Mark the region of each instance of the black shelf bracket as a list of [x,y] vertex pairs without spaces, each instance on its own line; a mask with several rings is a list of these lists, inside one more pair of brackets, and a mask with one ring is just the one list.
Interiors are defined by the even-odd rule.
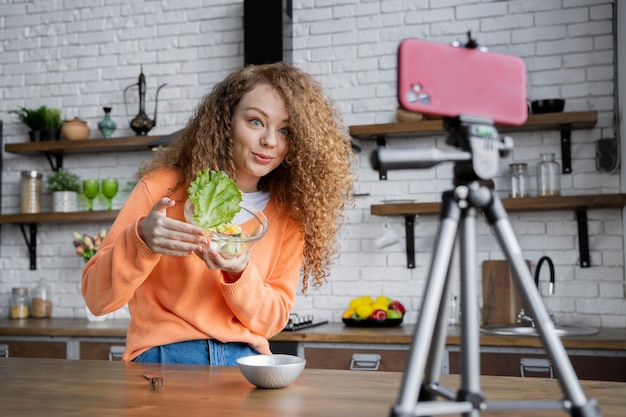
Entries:
[[56,172],[57,171],[63,166],[63,156],[60,154],[52,154],[48,152],[45,152],[46,159],[47,159],[52,170]]
[[585,207],[576,209],[576,217],[578,228],[578,236],[579,250],[580,264],[581,268],[587,268],[591,267],[588,237],[587,210]]
[[405,215],[405,232],[406,246],[407,264],[407,268],[412,269],[416,268],[415,257],[415,251],[414,228],[416,215]]
[[[26,244],[28,248],[30,259],[30,270],[36,270],[37,268],[36,257],[37,259],[37,246],[36,242],[37,232],[37,224],[35,223],[33,224],[19,224],[20,228]],[[29,229],[29,233],[27,235],[25,228],[27,225]]]
[[[385,136],[381,135],[375,135],[371,137],[376,141],[377,147],[386,147],[387,143]],[[387,180],[387,171],[385,170],[380,170],[378,171],[379,175],[379,179],[382,180]]]
[[560,129],[561,133],[561,146],[562,168],[562,174],[569,174],[572,172],[571,161],[571,124],[562,124]]

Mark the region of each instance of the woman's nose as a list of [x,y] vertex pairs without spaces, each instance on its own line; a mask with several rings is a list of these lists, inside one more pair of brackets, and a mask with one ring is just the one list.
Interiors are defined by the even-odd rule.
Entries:
[[275,146],[277,142],[276,133],[269,129],[264,132],[264,133],[261,139],[261,145],[265,147],[273,147]]

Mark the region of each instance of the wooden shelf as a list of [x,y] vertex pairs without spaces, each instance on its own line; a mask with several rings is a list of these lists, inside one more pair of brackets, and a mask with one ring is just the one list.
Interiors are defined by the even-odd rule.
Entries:
[[[588,195],[507,199],[500,200],[506,211],[511,212],[575,210],[578,229],[578,239],[580,258],[580,267],[591,267],[588,238],[587,215],[587,209],[622,208],[626,206],[626,194],[601,194],[597,195]],[[371,205],[370,210],[371,214],[381,216],[401,215],[405,217],[405,227],[407,262],[407,268],[415,268],[414,241],[414,225],[416,215],[422,215],[439,214],[441,210],[441,202],[426,202],[424,203],[400,203]]]
[[37,231],[38,223],[51,222],[57,223],[80,222],[114,221],[120,210],[106,210],[104,211],[87,211],[79,212],[59,213],[13,214],[0,215],[0,224],[17,224],[20,228],[25,242],[29,252],[30,264],[30,270],[37,270]]
[[[367,140],[377,140],[382,137],[387,138],[430,136],[445,132],[442,120],[425,120],[416,122],[402,122],[382,124],[366,125],[355,125],[349,127],[350,135],[355,138]],[[586,111],[584,112],[569,112],[529,115],[525,124],[518,126],[514,126],[495,124],[499,132],[515,132],[549,130],[560,130],[563,125],[569,125],[573,129],[586,129],[594,127],[597,122],[597,111]]]
[[[496,128],[500,133],[507,132],[520,132],[554,130],[561,130],[561,167],[564,174],[571,174],[571,129],[588,129],[594,127],[597,122],[597,111],[587,111],[585,112],[569,112],[542,114],[529,115],[526,122],[520,126],[515,126],[496,124]],[[394,138],[416,137],[433,136],[444,132],[443,120],[427,120],[423,121],[390,123],[384,124],[350,126],[349,131],[353,139],[353,146],[356,150],[361,148],[354,140],[375,140],[380,148],[385,146],[387,139]],[[387,172],[379,169],[379,178],[383,180],[387,179]]]
[[114,221],[120,210],[103,210],[101,211],[86,211],[63,213],[47,213],[25,214],[21,213],[0,215],[0,224],[31,224],[51,222],[56,223],[81,222]]
[[5,152],[9,153],[26,154],[24,155],[45,153],[58,154],[64,154],[90,152],[99,152],[130,151],[147,150],[151,148],[150,143],[157,140],[162,136],[135,136],[131,137],[126,137],[106,139],[68,140],[35,142],[5,144]]
[[[506,210],[510,212],[535,211],[574,210],[581,208],[593,209],[610,208],[620,208],[626,206],[626,194],[601,194],[598,195],[562,196],[554,197],[537,197],[513,199],[505,199],[501,200]],[[416,215],[435,214],[440,213],[441,203],[437,202],[428,202],[424,203],[401,203],[372,205],[370,209],[371,214],[383,216],[396,215]]]
[[55,171],[63,166],[63,156],[67,154],[71,154],[91,152],[122,152],[148,150],[161,144],[160,140],[164,136],[133,136],[127,137],[104,139],[70,140],[19,143],[5,144],[5,152],[27,155],[34,155],[41,154],[45,155],[52,169]]

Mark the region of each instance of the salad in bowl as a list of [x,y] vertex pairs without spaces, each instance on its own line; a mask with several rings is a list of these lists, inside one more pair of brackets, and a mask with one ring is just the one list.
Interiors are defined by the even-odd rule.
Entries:
[[219,252],[225,257],[236,257],[250,249],[263,238],[268,228],[268,221],[262,210],[243,200],[243,194],[232,179],[225,173],[221,171],[206,170],[200,173],[192,182],[188,190],[189,197],[184,206],[184,213],[186,221],[203,229],[209,241],[209,248]]

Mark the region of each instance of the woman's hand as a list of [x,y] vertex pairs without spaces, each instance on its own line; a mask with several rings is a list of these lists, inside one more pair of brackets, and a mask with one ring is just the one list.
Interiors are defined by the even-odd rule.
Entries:
[[210,250],[208,246],[200,246],[196,251],[196,253],[205,263],[209,269],[218,270],[218,269],[224,271],[228,282],[235,282],[241,275],[241,274],[247,265],[251,254],[251,250],[246,251],[238,256],[231,258],[225,258],[217,251]]
[[141,220],[138,226],[139,235],[153,252],[173,256],[188,256],[203,246],[209,244],[202,229],[188,223],[169,218],[167,216],[167,209],[174,206],[177,203],[173,200],[165,197],[154,205],[147,217]]

